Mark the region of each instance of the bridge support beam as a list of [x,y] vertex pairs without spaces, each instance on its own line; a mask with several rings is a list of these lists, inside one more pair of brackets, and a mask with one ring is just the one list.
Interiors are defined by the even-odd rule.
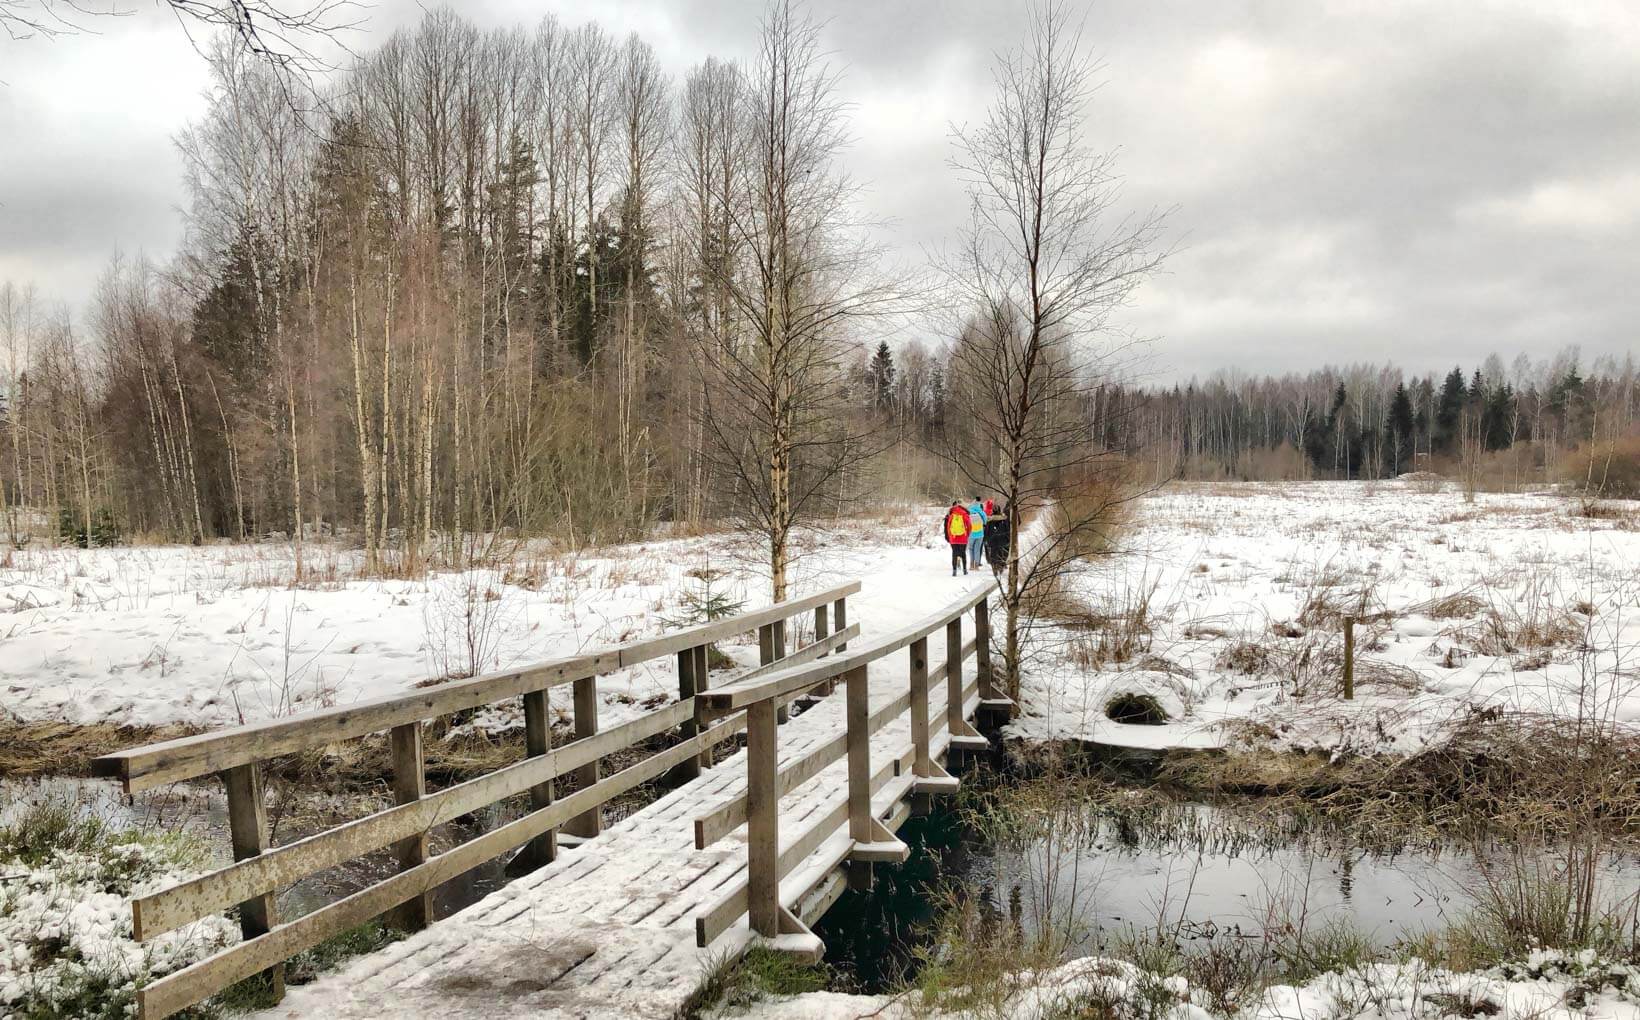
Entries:
[[[759,627],[759,649],[760,666],[768,666],[786,657],[786,621],[782,620]],[[784,725],[789,719],[789,710],[787,705],[783,704],[777,708],[777,722]]]
[[[815,641],[820,642],[830,635],[829,616],[829,606],[823,604],[814,608],[813,619],[814,623]],[[835,680],[828,679],[821,687],[815,690],[815,694],[822,697],[830,695],[835,690]]]
[[[691,739],[704,730],[707,724],[703,704],[694,698],[709,688],[709,646],[703,645],[681,650],[676,654],[676,659],[680,701],[695,701],[694,716],[680,725],[679,734],[682,739]],[[703,768],[710,764],[708,750],[688,759],[671,772],[671,780],[681,783],[698,778]]]
[[990,746],[989,741],[976,731],[964,715],[965,703],[963,669],[962,616],[957,616],[946,625],[947,724],[950,735],[950,748],[955,751],[987,750]]
[[1004,723],[1014,718],[1015,703],[996,689],[991,650],[991,625],[989,609],[989,598],[977,602],[974,610],[976,635],[975,646],[980,698],[978,712],[985,724]]
[[855,845],[849,853],[848,875],[851,887],[858,889],[869,888],[872,880],[870,865],[876,863],[900,863],[909,857],[909,848],[875,816],[871,804],[872,772],[870,750],[871,736],[868,673],[864,665],[846,673],[846,737],[848,780],[848,816],[849,834]]

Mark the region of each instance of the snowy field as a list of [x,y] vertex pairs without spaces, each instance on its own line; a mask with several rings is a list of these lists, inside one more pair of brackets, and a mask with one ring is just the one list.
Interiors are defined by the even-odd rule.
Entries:
[[[714,535],[565,555],[534,547],[519,548],[508,568],[439,574],[427,580],[357,579],[357,553],[309,548],[308,583],[292,587],[293,555],[286,545],[30,550],[15,553],[0,574],[0,712],[25,721],[218,727],[273,718],[403,691],[430,679],[504,670],[694,624],[709,591],[751,610],[770,602],[757,550],[734,536]],[[850,619],[869,632],[887,632],[945,605],[970,578],[950,579],[945,550],[936,547],[938,511],[924,523],[914,511],[864,520],[839,530],[799,536],[792,591],[800,594],[863,577],[866,590],[850,601]],[[673,665],[664,658],[599,678],[603,725],[613,725],[677,697]],[[522,725],[522,713],[503,708],[476,721],[493,730]],[[756,663],[755,634],[722,649],[743,665]],[[809,641],[813,623],[797,622],[793,642]]]
[[[1494,707],[1640,723],[1640,701],[1629,652],[1640,638],[1640,532],[1622,520],[1575,517],[1568,502],[1546,495],[1480,495],[1475,505],[1421,483],[1175,486],[1138,501],[1118,554],[1074,571],[1064,623],[1038,629],[1026,670],[1026,713],[1013,726],[1025,738],[1072,737],[1139,746],[1215,746],[1246,737],[1282,746],[1414,749],[1472,712]],[[360,580],[354,552],[308,549],[308,583],[294,588],[291,550],[281,545],[20,551],[0,571],[0,710],[20,720],[221,727],[403,691],[425,680],[515,667],[683,626],[715,570],[712,591],[753,608],[768,602],[755,551],[740,539],[719,534],[570,555],[520,547],[506,569],[440,574],[428,580]],[[868,634],[885,633],[939,608],[966,581],[952,579],[938,532],[939,509],[896,512],[801,536],[795,593],[858,577],[865,583],[849,614]],[[600,679],[606,726],[676,697],[671,663],[661,660]],[[1122,692],[1152,693],[1173,718],[1161,726],[1121,725],[1105,717],[1108,701]],[[1338,699],[1341,612],[1358,614],[1358,693],[1353,704]],[[478,720],[491,729],[521,724],[504,708]],[[756,660],[750,640],[726,650],[741,663]]]
[[[1120,553],[1077,575],[1072,586],[1102,629],[1063,635],[1029,671],[1029,713],[1015,728],[1027,737],[1075,736],[1130,746],[1215,746],[1241,738],[1286,747],[1413,751],[1477,712],[1499,710],[1598,719],[1603,725],[1640,726],[1640,685],[1633,660],[1640,637],[1640,538],[1633,504],[1611,504],[1609,518],[1576,517],[1571,502],[1549,495],[1478,495],[1474,504],[1423,483],[1176,486],[1141,502]],[[1173,718],[1163,726],[1118,725],[1105,717],[1110,698],[1125,691],[1151,693]],[[1357,700],[1341,701],[1342,614],[1356,614]]]

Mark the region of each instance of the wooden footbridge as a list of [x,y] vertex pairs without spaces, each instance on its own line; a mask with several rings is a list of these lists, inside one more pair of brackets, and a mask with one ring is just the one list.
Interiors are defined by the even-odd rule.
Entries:
[[[340,708],[141,747],[98,759],[97,772],[120,778],[129,792],[220,774],[226,786],[234,864],[134,900],[134,935],[141,942],[170,937],[207,915],[236,910],[244,940],[138,990],[141,1018],[167,1017],[244,979],[264,973],[282,1001],[267,1017],[671,1017],[684,1007],[716,965],[758,941],[813,959],[825,950],[809,927],[849,885],[869,884],[873,863],[903,861],[909,852],[895,831],[929,796],[953,792],[959,783],[940,764],[948,752],[988,746],[968,721],[980,709],[1008,712],[1012,704],[991,689],[989,584],[971,588],[942,610],[896,633],[864,639],[846,614],[857,582],[660,637]],[[270,759],[384,732],[390,733],[395,806],[280,846],[269,845],[261,770]],[[515,764],[435,792],[427,790],[422,745],[424,723],[511,699],[523,700],[526,755]],[[598,675],[665,656],[677,658],[678,701],[608,730],[598,728]],[[303,987],[284,988],[283,962],[328,938],[383,915],[414,934]],[[302,879],[388,847],[397,865],[388,877],[299,918],[276,917],[275,893]],[[516,852],[537,869],[463,910],[433,923],[430,898],[433,889],[489,861]],[[432,828],[508,798],[528,795],[529,813],[437,855],[428,852]],[[709,646],[756,630],[762,664],[714,687],[709,682]],[[606,829],[601,808],[611,800],[667,776],[682,784]],[[552,746],[548,691],[566,685],[572,689],[574,740]],[[787,653],[788,625],[812,611],[814,641]],[[607,776],[599,772],[602,759],[635,749],[651,753]],[[745,732],[745,750],[708,768],[713,748]],[[574,776],[574,793],[556,797],[554,779]],[[809,707],[787,719],[792,701]],[[944,656],[931,663],[930,640]]]

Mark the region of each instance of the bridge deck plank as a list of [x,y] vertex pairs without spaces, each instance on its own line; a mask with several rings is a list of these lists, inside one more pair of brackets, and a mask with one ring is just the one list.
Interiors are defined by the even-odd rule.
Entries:
[[[694,780],[615,823],[599,836],[457,913],[398,943],[305,986],[291,988],[283,1004],[254,1015],[259,1020],[320,1016],[351,1020],[388,1015],[414,1020],[506,1020],[510,1018],[670,1018],[699,986],[715,961],[742,949],[752,936],[743,918],[704,950],[695,946],[695,918],[746,879],[744,825],[704,850],[694,849],[694,818],[746,786],[744,753],[740,751]],[[841,689],[781,727],[780,763],[783,768],[839,735],[846,723]],[[846,762],[837,761],[780,802],[783,843],[847,795]],[[873,710],[905,694],[907,672],[896,656],[872,667],[871,700]],[[909,716],[902,714],[873,735],[873,767],[910,751]],[[945,716],[944,684],[930,691],[930,714],[936,727]],[[791,874],[795,877],[834,849],[830,838]],[[931,743],[940,752],[950,739],[941,726]],[[978,705],[976,693],[965,700],[969,713]]]

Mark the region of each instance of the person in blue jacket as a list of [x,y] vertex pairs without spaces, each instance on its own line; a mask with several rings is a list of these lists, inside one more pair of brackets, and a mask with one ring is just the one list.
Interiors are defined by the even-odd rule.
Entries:
[[968,554],[971,568],[977,568],[983,563],[984,535],[987,518],[982,499],[976,495],[967,509],[969,520]]

